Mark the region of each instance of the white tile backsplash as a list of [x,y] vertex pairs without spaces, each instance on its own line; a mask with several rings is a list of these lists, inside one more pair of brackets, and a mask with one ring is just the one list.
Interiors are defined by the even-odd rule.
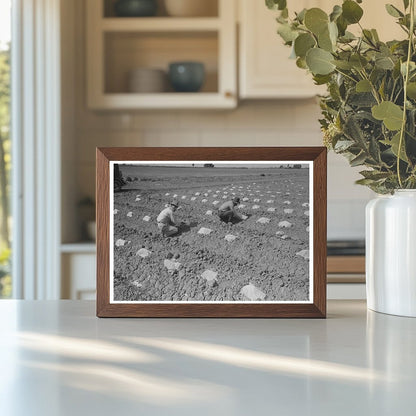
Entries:
[[328,239],[338,240],[341,239],[363,239],[365,235],[365,207],[368,201],[364,199],[353,199],[335,200],[329,199],[327,212],[328,226],[327,233]]
[[198,147],[200,144],[199,133],[191,132],[176,130],[169,130],[169,131],[160,129],[162,130],[151,130],[144,132],[143,137],[142,146],[166,147]]
[[333,152],[328,152],[328,190],[330,190],[330,194],[328,194],[331,200],[337,201],[338,200],[365,200],[367,201],[375,197],[375,194],[367,187],[355,184],[355,181],[363,177],[358,173],[365,168],[361,167],[363,166],[354,168],[350,167],[346,158]]

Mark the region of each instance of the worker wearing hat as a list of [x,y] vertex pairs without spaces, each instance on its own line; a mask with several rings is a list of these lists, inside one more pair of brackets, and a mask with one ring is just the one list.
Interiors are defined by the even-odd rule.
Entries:
[[240,198],[236,197],[233,198],[233,199],[225,202],[219,207],[217,212],[220,219],[226,223],[230,222],[239,221],[243,220],[242,216],[237,213],[235,208],[240,202]]
[[158,228],[163,236],[169,237],[174,235],[178,233],[179,229],[173,215],[174,212],[178,209],[179,205],[177,200],[173,200],[168,204],[166,208],[161,211],[157,218],[157,222]]

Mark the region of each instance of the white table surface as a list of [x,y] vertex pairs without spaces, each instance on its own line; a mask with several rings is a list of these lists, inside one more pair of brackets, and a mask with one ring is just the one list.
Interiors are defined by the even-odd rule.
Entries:
[[0,301],[0,416],[129,415],[228,415],[354,415],[394,415],[403,416],[416,414],[416,319],[391,316],[367,311],[363,301],[331,301],[328,306],[328,320],[202,319],[99,319],[95,317],[95,303],[86,301]]

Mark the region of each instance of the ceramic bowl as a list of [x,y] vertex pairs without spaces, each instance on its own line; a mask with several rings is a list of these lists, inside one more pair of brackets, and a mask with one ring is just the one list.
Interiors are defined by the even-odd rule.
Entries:
[[195,62],[186,61],[182,62],[174,62],[169,65],[169,79],[173,89],[178,92],[196,92],[200,90],[204,82],[205,78],[205,69],[204,64],[200,62]]
[[123,17],[147,17],[156,15],[157,9],[157,4],[156,0],[118,0],[114,5],[114,9],[116,16]]
[[161,93],[167,91],[167,75],[165,71],[160,69],[144,68],[137,68],[130,71],[128,78],[128,91],[132,93]]

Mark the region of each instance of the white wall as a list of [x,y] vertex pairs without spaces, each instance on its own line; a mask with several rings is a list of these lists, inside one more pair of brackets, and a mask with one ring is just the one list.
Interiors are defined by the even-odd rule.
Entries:
[[[64,49],[64,60],[69,67],[64,69],[66,88],[69,102],[75,102],[75,107],[71,125],[73,141],[63,147],[65,152],[63,156],[66,176],[64,186],[71,190],[72,199],[67,197],[63,211],[74,212],[74,203],[81,197],[88,195],[93,196],[95,191],[95,146],[302,146],[321,145],[321,134],[317,120],[320,116],[319,108],[315,100],[265,101],[241,102],[238,108],[232,111],[156,111],[118,112],[93,112],[86,109],[85,68],[85,29],[83,0],[74,0],[75,10],[75,25],[65,28],[73,31],[73,43],[69,42],[70,47]],[[364,206],[373,194],[365,188],[355,185],[359,169],[351,169],[343,158],[330,153],[328,164],[328,238],[355,238],[364,236]],[[73,238],[71,227],[67,227],[63,239],[68,241]],[[74,91],[75,97],[73,101],[71,96]]]

